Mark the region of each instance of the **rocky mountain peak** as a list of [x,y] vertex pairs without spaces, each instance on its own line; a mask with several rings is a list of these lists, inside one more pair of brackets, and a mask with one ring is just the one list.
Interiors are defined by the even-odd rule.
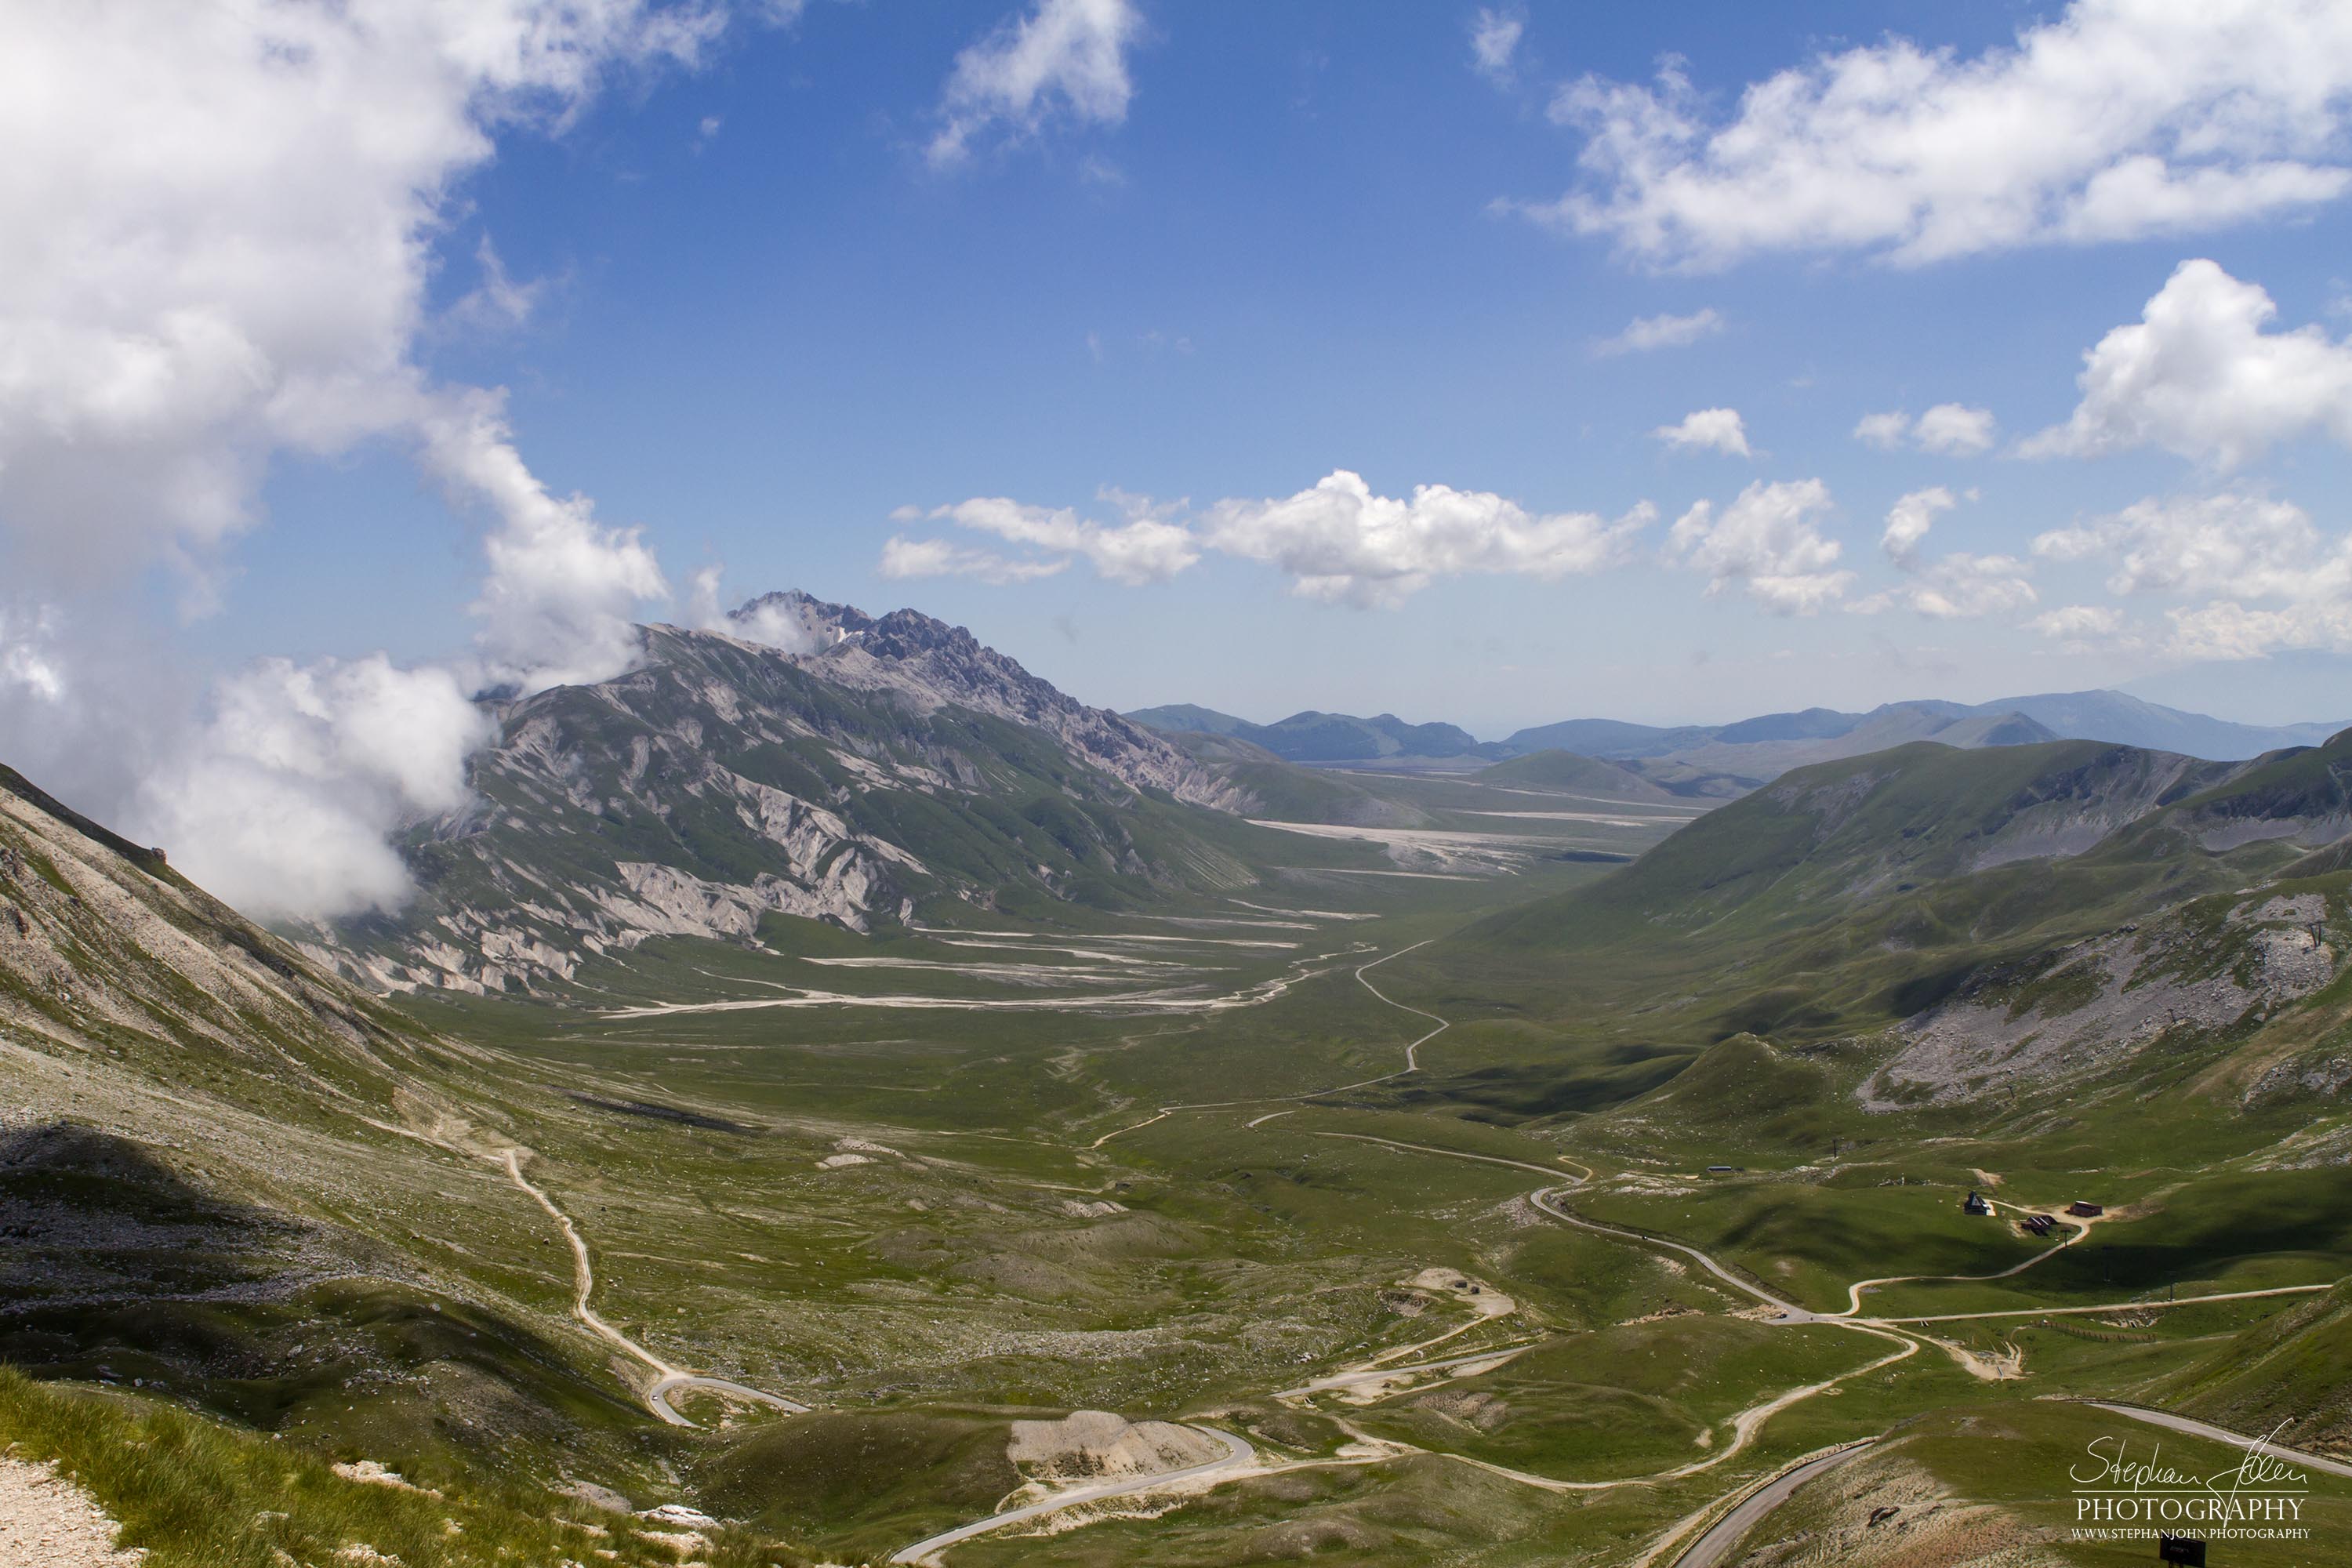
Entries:
[[399,913],[318,932],[315,953],[381,990],[428,985],[493,991],[570,980],[583,963],[663,936],[752,942],[772,914],[824,921],[858,931],[910,918],[927,899],[992,900],[1013,881],[1051,898],[1141,898],[1190,878],[1238,885],[1248,873],[1204,841],[1171,855],[1156,846],[1192,838],[1186,806],[1237,807],[1241,792],[1155,732],[1070,697],[959,627],[905,608],[879,617],[793,591],[752,598],[713,630],[649,626],[637,668],[596,685],[555,688],[499,707],[499,738],[473,760],[474,801],[412,827],[403,844],[420,890]]
[[822,652],[852,637],[863,635],[875,626],[874,618],[854,606],[822,601],[796,589],[762,594],[727,614],[726,619],[740,638],[792,652]]
[[1045,731],[1081,760],[1139,789],[1159,789],[1189,803],[1232,809],[1234,792],[1160,734],[1113,711],[1087,706],[981,641],[968,630],[904,606],[876,618],[855,607],[825,602],[795,589],[760,595],[728,616],[745,640],[764,643],[820,680],[865,691],[890,691],[920,713],[955,707]]

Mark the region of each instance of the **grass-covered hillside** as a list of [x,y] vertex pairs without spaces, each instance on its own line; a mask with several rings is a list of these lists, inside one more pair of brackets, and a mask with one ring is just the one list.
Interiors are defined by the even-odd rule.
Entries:
[[1552,748],[1494,763],[1479,771],[1475,776],[1482,783],[1503,787],[1528,787],[1567,793],[1581,793],[1607,799],[1663,801],[1674,798],[1667,790],[1616,764]]
[[2055,864],[2083,856],[2181,795],[2221,784],[2237,768],[2085,741],[1963,751],[1926,742],[1799,770],[1708,816],[1589,894],[1534,906],[1498,920],[1485,932],[1502,942],[1533,944],[1562,940],[1631,916],[1657,930],[1688,929],[1729,921],[1744,931],[1834,918],[1928,885],[2022,862]]
[[[332,978],[184,880],[160,858],[78,816],[11,773],[0,773],[0,1363],[82,1394],[45,1394],[11,1372],[0,1383],[0,1438],[83,1472],[158,1564],[268,1563],[323,1520],[344,1520],[372,1545],[433,1538],[417,1563],[490,1563],[519,1541],[555,1542],[559,1514],[574,1480],[659,1494],[672,1461],[635,1392],[565,1320],[571,1266],[561,1239],[505,1173],[505,1152],[533,1157],[499,1087],[529,1082],[508,1058],[425,1027]],[[329,1468],[365,1459],[447,1495],[436,1515]],[[256,1496],[278,1512],[275,1532],[219,1510]],[[664,1560],[667,1547],[614,1538],[624,1561]],[[447,1517],[473,1533],[439,1535]]]

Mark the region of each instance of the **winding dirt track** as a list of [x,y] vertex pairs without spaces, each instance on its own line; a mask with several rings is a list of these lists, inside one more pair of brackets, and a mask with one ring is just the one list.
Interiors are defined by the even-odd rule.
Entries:
[[[1851,1287],[1843,1311],[1819,1313],[1782,1299],[1692,1246],[1585,1218],[1560,1205],[1560,1195],[1591,1179],[1590,1168],[1570,1175],[1533,1163],[1362,1134],[1316,1131],[1315,1136],[1370,1143],[1406,1152],[1506,1166],[1544,1176],[1550,1184],[1528,1194],[1531,1204],[1552,1219],[1625,1243],[1680,1254],[1731,1289],[1775,1310],[1774,1326],[1819,1325],[1866,1335],[1896,1345],[1895,1351],[1821,1383],[1791,1389],[1733,1415],[1733,1440],[1707,1458],[1652,1475],[1580,1483],[1532,1475],[1458,1455],[1441,1456],[1551,1492],[1585,1492],[1672,1480],[1711,1469],[1744,1450],[1772,1415],[1848,1381],[1912,1357],[1930,1342],[1899,1325],[2044,1312],[2095,1313],[2119,1310],[2112,1305],[1904,1319],[1860,1318],[1863,1290],[1904,1280],[1893,1278],[1861,1281]],[[1711,1568],[1747,1529],[1809,1479],[1860,1453],[1861,1444],[1807,1458],[1742,1500],[1676,1559],[1676,1568]],[[1314,1093],[1160,1107],[1152,1117],[1097,1138],[1093,1148],[1179,1112],[1300,1101],[1388,1081],[1419,1071],[1418,1048],[1451,1026],[1449,1020],[1394,1001],[1369,981],[1366,972],[1425,943],[1414,943],[1358,968],[1355,978],[1380,1000],[1438,1026],[1408,1044],[1403,1068]],[[1535,1347],[1530,1342],[1414,1364],[1359,1367],[1318,1378],[1274,1396],[1292,1399],[1420,1373],[1457,1373],[1459,1369],[1497,1364]],[[1009,1513],[918,1544],[933,1551],[1015,1519]],[[1983,1277],[1907,1277],[1913,1279],[2010,1279],[2063,1249],[2063,1243],[2007,1269]],[[1265,1471],[1234,1464],[1205,1467],[1184,1474],[1217,1480]],[[2199,1300],[2236,1300],[2328,1289],[2312,1285],[2195,1298]],[[1087,1499],[1074,1495],[1029,1506],[1018,1517],[1034,1519]],[[1686,1521],[1653,1546],[1650,1559],[1667,1548]],[[1245,1125],[1258,1128],[1288,1111],[1258,1116]],[[2195,1422],[2177,1428],[2231,1436]],[[2159,1420],[2162,1413],[2120,1410],[2139,1419]],[[903,1553],[893,1562],[914,1562],[917,1556]],[[1148,1482],[1127,1489],[1152,1489]]]
[[602,1319],[590,1303],[595,1283],[588,1250],[575,1226],[543,1190],[524,1177],[520,1162],[525,1151],[509,1148],[500,1161],[513,1184],[534,1199],[560,1227],[572,1251],[574,1267],[573,1316],[593,1332],[654,1371],[656,1378],[642,1395],[650,1412],[668,1425],[695,1426],[669,1403],[672,1394],[697,1389],[761,1404],[792,1414],[804,1413],[809,1406],[733,1381],[687,1372],[672,1365]]
[[[1703,1251],[1685,1245],[1586,1219],[1559,1205],[1558,1196],[1590,1179],[1591,1172],[1559,1182],[1560,1173],[1530,1163],[1357,1134],[1319,1133],[1405,1151],[1512,1167],[1543,1174],[1557,1184],[1528,1194],[1530,1203],[1554,1219],[1630,1244],[1673,1251],[1693,1258],[1723,1282],[1781,1313],[1774,1326],[1820,1325],[1864,1334],[1897,1345],[1894,1352],[1822,1382],[1790,1389],[1732,1415],[1732,1440],[1703,1459],[1649,1475],[1597,1481],[1564,1481],[1510,1469],[1458,1455],[1444,1457],[1552,1492],[1586,1492],[1677,1479],[1713,1468],[1743,1451],[1771,1415],[1849,1381],[1906,1359],[1925,1347],[1919,1338],[1877,1323],[1820,1316],[1796,1307],[1724,1268]],[[1505,1358],[1530,1347],[1521,1346],[1507,1352],[1462,1356],[1426,1364],[1429,1371]],[[1380,1369],[1386,1376],[1424,1369],[1391,1367]]]
[[[1406,1065],[1399,1069],[1347,1084],[1294,1094],[1256,1096],[1223,1101],[1176,1103],[1159,1108],[1151,1117],[1100,1136],[1088,1147],[1097,1149],[1115,1139],[1154,1124],[1179,1111],[1234,1109],[1246,1106],[1301,1101],[1364,1088],[1418,1072],[1418,1048],[1450,1027],[1450,1020],[1392,1001],[1365,978],[1367,971],[1427,944],[1431,938],[1391,952],[1356,969],[1356,980],[1382,1003],[1434,1022],[1437,1026],[1412,1041],[1405,1047]],[[1249,1124],[1254,1126],[1274,1118],[1266,1115]]]
[[[1593,1481],[1567,1481],[1524,1472],[1460,1455],[1438,1456],[1552,1493],[1591,1492],[1675,1479],[1711,1469],[1742,1452],[1772,1415],[1850,1380],[1906,1359],[1924,1347],[1920,1339],[1876,1325],[1815,1316],[1734,1273],[1696,1247],[1585,1219],[1557,1205],[1557,1195],[1591,1179],[1589,1167],[1571,1173],[1523,1161],[1361,1134],[1319,1131],[1310,1135],[1377,1144],[1403,1152],[1500,1165],[1536,1173],[1548,1183],[1528,1195],[1532,1203],[1551,1218],[1630,1244],[1670,1250],[1688,1257],[1725,1283],[1780,1312],[1782,1324],[1821,1322],[1895,1343],[1896,1350],[1823,1382],[1791,1389],[1732,1415],[1732,1441],[1706,1458],[1655,1474]],[[1197,1482],[1213,1485],[1269,1472],[1268,1468],[1233,1457],[1208,1465],[1102,1487],[1083,1488],[959,1527],[902,1549],[890,1562],[922,1563],[962,1540],[1087,1502]],[[1300,1094],[1164,1106],[1148,1119],[1096,1139],[1093,1148],[1176,1113],[1303,1100],[1387,1081],[1419,1071],[1418,1048],[1450,1027],[1450,1021],[1389,998],[1366,977],[1368,971],[1426,943],[1416,943],[1366,963],[1356,971],[1357,981],[1383,1003],[1435,1023],[1437,1026],[1407,1044],[1405,1067],[1350,1084]],[[1294,1400],[1328,1390],[1427,1373],[1454,1373],[1507,1361],[1540,1342],[1529,1342],[1412,1364],[1349,1368],[1273,1395]],[[1275,1119],[1268,1114],[1247,1123],[1255,1128]],[[1398,1454],[1422,1451],[1396,1445]]]

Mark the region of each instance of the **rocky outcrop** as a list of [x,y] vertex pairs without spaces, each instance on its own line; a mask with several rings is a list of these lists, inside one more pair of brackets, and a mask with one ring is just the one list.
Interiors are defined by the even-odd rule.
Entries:
[[969,632],[906,608],[876,619],[853,609],[790,592],[766,595],[732,613],[737,624],[749,626],[782,619],[803,629],[811,649],[785,655],[824,679],[859,690],[895,692],[922,710],[951,705],[1044,731],[1075,756],[1139,789],[1158,789],[1188,803],[1236,810],[1239,793],[1157,732],[1110,710],[1087,707],[1023,668],[1016,661],[979,643]]
[[2320,893],[2256,894],[2231,900],[2201,901],[2147,925],[2117,931],[2053,953],[2036,964],[1989,973],[1957,996],[1904,1023],[1896,1032],[1899,1052],[1856,1091],[1865,1108],[1875,1110],[1976,1100],[2000,1091],[2096,1077],[2126,1063],[2178,1031],[2213,1034],[2257,1023],[2329,985],[2344,966],[2346,942]]

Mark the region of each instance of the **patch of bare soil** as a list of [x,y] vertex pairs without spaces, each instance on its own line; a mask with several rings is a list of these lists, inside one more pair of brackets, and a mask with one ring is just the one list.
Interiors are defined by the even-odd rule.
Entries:
[[1006,1457],[1030,1479],[1053,1486],[1115,1477],[1150,1475],[1212,1462],[1226,1452],[1223,1445],[1197,1430],[1173,1423],[1151,1421],[1132,1423],[1111,1412],[1078,1411],[1058,1421],[1013,1421]]
[[[1960,1500],[1928,1476],[1890,1458],[1873,1458],[1822,1478],[1791,1500],[1811,1505],[1796,1510],[1786,1505],[1764,1521],[1755,1534],[1765,1538],[1738,1560],[1738,1568],[2063,1568],[2067,1561],[2049,1545],[2052,1533],[1995,1506]],[[1810,1497],[1815,1487],[1828,1495]]]
[[114,1544],[118,1526],[72,1481],[58,1474],[53,1466],[0,1458],[0,1561],[13,1568],[129,1568],[143,1560],[143,1552],[118,1550]]
[[1514,1300],[1484,1282],[1473,1279],[1457,1270],[1444,1268],[1425,1268],[1409,1280],[1402,1282],[1405,1289],[1426,1292],[1453,1300],[1480,1319],[1507,1315],[1517,1309]]
[[1502,1398],[1486,1392],[1443,1390],[1424,1394],[1410,1402],[1415,1406],[1485,1432],[1491,1432],[1507,1424],[1510,1417],[1510,1406]]

